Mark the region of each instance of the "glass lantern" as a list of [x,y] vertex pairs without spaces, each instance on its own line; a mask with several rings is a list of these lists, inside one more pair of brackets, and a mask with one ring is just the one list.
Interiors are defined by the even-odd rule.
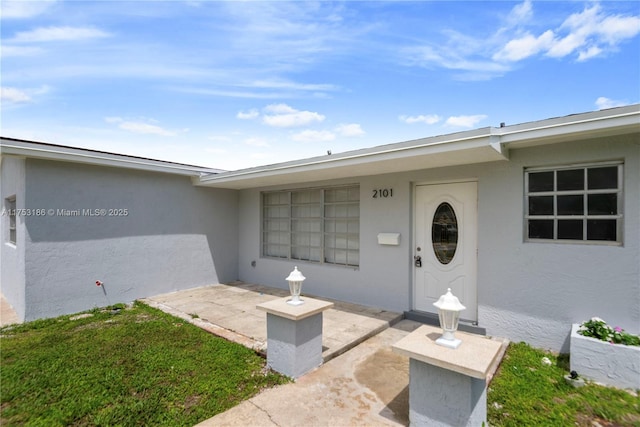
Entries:
[[302,283],[305,279],[302,273],[298,270],[296,266],[286,279],[289,283],[289,287],[292,298],[286,302],[289,304],[294,305],[300,305],[304,303],[300,298]]
[[458,327],[459,317],[460,311],[464,310],[467,308],[461,304],[458,298],[453,295],[450,288],[447,288],[447,293],[441,296],[438,301],[433,304],[438,308],[438,311],[440,325],[443,330],[442,336],[436,340],[436,344],[455,349],[462,343],[460,339],[455,338],[455,332]]

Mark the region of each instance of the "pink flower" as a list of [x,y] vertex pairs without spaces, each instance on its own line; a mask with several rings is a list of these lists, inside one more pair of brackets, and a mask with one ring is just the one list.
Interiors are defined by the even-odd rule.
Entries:
[[618,326],[617,325],[614,329],[615,331],[619,333],[622,332],[622,328],[621,328]]

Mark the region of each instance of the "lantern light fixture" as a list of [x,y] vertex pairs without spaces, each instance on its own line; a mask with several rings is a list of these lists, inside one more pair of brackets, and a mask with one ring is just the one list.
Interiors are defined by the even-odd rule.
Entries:
[[459,299],[451,293],[451,289],[447,288],[447,293],[441,296],[438,301],[433,304],[438,308],[438,311],[440,325],[443,330],[442,336],[436,340],[436,344],[450,348],[455,349],[462,343],[460,339],[455,338],[455,332],[458,328],[459,316],[460,311],[464,310],[467,308],[460,303]]
[[304,301],[300,299],[301,290],[302,286],[302,282],[306,279],[303,275],[297,268],[296,265],[293,270],[286,279],[289,284],[289,288],[292,298],[286,302],[291,305],[300,305],[304,303]]

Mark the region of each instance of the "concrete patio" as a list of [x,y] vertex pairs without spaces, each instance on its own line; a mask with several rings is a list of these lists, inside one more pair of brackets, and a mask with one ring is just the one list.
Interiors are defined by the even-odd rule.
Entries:
[[[266,355],[267,332],[266,327],[266,313],[255,308],[257,304],[288,296],[289,292],[285,290],[241,282],[234,282],[227,284],[219,284],[164,294],[143,299],[145,303],[186,320],[210,332],[253,349]],[[384,330],[402,319],[404,314],[323,298],[317,298],[335,303],[333,308],[324,312],[323,321],[323,360],[326,362],[352,348]]]
[[[323,313],[323,365],[288,384],[266,390],[223,413],[203,421],[197,427],[220,426],[300,426],[304,425],[329,426],[405,426],[409,424],[409,358],[392,351],[391,346],[420,326],[418,322],[403,319],[403,314],[322,298],[312,297],[333,302],[335,306]],[[259,285],[236,282],[228,284],[214,285],[155,296],[142,301],[186,320],[208,331],[266,354],[266,313],[257,309],[255,305],[289,295],[288,291]],[[498,366],[502,353],[488,375],[490,380]],[[501,340],[503,354],[508,342]]]

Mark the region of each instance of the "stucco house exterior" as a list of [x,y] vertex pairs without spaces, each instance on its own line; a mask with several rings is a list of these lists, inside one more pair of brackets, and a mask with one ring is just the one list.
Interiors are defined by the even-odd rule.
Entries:
[[468,329],[559,351],[568,351],[571,325],[596,315],[635,334],[640,331],[640,104],[496,128],[491,127],[279,164],[229,172],[54,145],[3,138],[1,142],[2,250],[1,291],[24,320],[63,314],[180,289],[238,280],[285,288],[284,279],[296,264],[307,278],[302,292],[406,313],[409,318],[434,319],[433,303],[449,286],[467,308],[461,314]]

